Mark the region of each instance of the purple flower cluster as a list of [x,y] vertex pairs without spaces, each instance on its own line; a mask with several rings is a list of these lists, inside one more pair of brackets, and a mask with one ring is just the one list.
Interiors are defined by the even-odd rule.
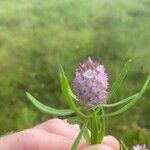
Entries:
[[96,106],[100,104],[102,104],[106,102],[108,95],[108,91],[107,93],[108,87],[108,78],[103,65],[101,65],[97,62],[93,61],[90,59],[89,60],[79,65],[79,67],[76,71],[74,80],[73,81],[73,88],[75,93],[77,97],[85,106],[89,106],[91,107]]
[[135,145],[137,146],[133,146],[132,150],[150,150],[150,149],[149,149],[144,145]]

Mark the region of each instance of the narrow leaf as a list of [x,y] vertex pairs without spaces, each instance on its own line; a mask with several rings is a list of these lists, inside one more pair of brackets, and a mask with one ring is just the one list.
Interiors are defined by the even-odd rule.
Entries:
[[29,93],[27,91],[26,94],[29,100],[40,110],[44,112],[52,115],[63,116],[71,115],[71,114],[75,113],[73,110],[69,109],[56,109],[45,105],[41,103]]
[[109,98],[113,96],[119,88],[127,74],[131,61],[132,60],[128,60],[124,66],[120,73],[117,77],[115,81],[110,90],[109,94]]
[[85,128],[85,132],[83,132],[83,136],[88,144],[91,144],[91,140],[90,142],[91,139],[89,131],[87,127]]
[[91,131],[91,144],[97,144],[97,137],[98,133],[97,135],[98,131],[98,128],[97,115],[95,111],[93,111],[93,113],[90,119]]
[[113,107],[118,106],[122,104],[126,103],[130,101],[139,95],[139,93],[137,93],[124,99],[118,102],[111,104],[104,104],[103,107]]
[[124,150],[122,145],[120,145],[120,150]]
[[87,124],[88,124],[88,120],[86,121],[85,121],[83,125],[80,129],[80,131],[73,145],[72,146],[71,150],[77,150],[79,144],[84,132],[85,132]]
[[[118,102],[111,104],[104,104],[103,107],[113,107],[124,104],[124,103],[128,102],[133,99],[139,95],[139,92],[137,93],[122,100]],[[149,90],[150,90],[150,86],[148,86],[146,90],[145,91],[145,92]]]
[[104,110],[102,107],[101,112],[101,113],[103,117],[101,118],[100,119],[100,130],[98,132],[98,141],[96,142],[101,143],[105,134],[105,121],[104,114],[105,116],[104,111]]
[[124,147],[125,150],[129,150],[122,140],[120,140],[122,146],[122,150]]
[[[139,99],[143,94],[147,88],[148,84],[150,80],[150,76],[149,75],[146,81],[138,95],[130,102],[125,105],[125,106],[118,110],[111,113],[106,114],[103,116],[108,117],[112,117],[117,115],[125,111],[134,105]],[[100,117],[102,116],[101,114]]]
[[61,89],[64,97],[68,105],[80,116],[86,118],[88,118],[88,116],[87,116],[80,111],[76,106],[75,102],[74,101],[70,95],[70,93],[69,93],[71,88],[70,87],[68,81],[68,80],[61,65],[60,65],[59,69],[60,75]]
[[75,96],[71,89],[69,86],[69,90],[68,88],[70,96],[76,100],[79,101],[79,100],[76,96],[76,94]]

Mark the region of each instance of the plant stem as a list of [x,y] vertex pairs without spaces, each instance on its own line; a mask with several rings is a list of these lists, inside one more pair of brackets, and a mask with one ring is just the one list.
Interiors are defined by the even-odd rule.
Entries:
[[[100,143],[101,143],[105,134],[105,120],[104,116],[101,118],[100,117],[100,121],[97,116],[97,119],[99,121],[100,125],[100,127],[98,133],[98,139],[97,139],[99,144]],[[105,115],[104,114],[104,110],[102,107],[101,111],[101,115]]]
[[92,144],[97,144],[97,128],[96,115],[95,111],[94,110],[93,114],[90,119],[91,131],[91,144],[94,145]]
[[[96,144],[101,143],[105,133],[105,118],[103,117],[99,119],[99,117],[98,117],[96,112],[95,109],[90,119],[91,129],[91,144]],[[103,108],[100,108],[101,115],[104,115],[104,111]]]

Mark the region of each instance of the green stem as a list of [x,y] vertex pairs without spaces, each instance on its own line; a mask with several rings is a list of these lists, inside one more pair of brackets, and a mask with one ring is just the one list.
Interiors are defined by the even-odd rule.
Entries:
[[100,122],[100,128],[99,128],[97,142],[100,143],[101,143],[105,134],[105,119],[104,114],[104,110],[102,107],[101,111],[101,115],[103,115],[103,117],[99,119],[98,118],[97,116],[97,120],[101,121]]
[[[91,144],[96,144],[101,143],[105,133],[105,118],[103,117],[99,118],[96,112],[98,111],[96,110],[95,109],[90,119],[91,127]],[[104,115],[104,111],[103,108],[99,108],[101,109],[100,111],[101,115],[105,116]]]
[[93,114],[90,119],[91,129],[91,144],[94,145],[92,144],[97,144],[97,128],[96,115],[95,111],[94,110]]

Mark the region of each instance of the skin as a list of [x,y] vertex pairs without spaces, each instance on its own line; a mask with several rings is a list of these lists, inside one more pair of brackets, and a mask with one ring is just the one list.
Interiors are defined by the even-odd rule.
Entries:
[[[0,138],[0,149],[5,150],[70,150],[71,147],[73,143],[79,132],[79,126],[77,125],[71,125],[66,122],[66,120],[56,119],[52,119],[50,120],[45,122],[30,129],[26,129],[26,130],[9,135]],[[84,139],[82,139],[79,145],[78,150],[119,150],[119,143],[115,137],[111,136],[105,136],[103,140],[102,144],[100,144],[89,146],[86,143]]]

